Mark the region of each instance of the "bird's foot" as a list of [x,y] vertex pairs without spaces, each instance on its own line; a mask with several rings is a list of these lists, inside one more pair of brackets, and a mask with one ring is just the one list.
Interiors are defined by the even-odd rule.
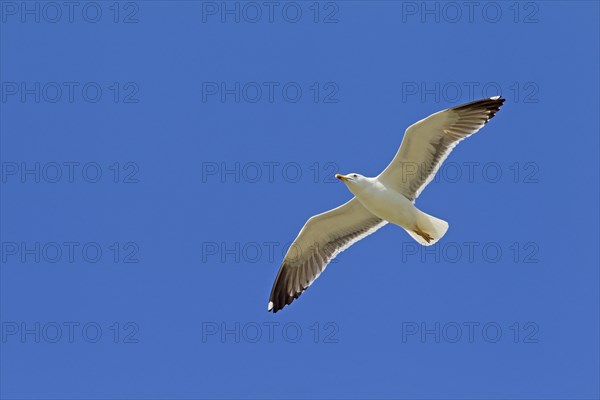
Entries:
[[428,243],[429,243],[434,239],[428,233],[422,230],[418,227],[414,229],[414,232],[418,234],[420,236]]

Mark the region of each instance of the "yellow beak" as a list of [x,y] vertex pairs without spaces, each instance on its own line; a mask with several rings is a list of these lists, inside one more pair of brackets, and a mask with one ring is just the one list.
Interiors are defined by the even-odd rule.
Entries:
[[336,178],[345,182],[349,180],[348,179],[346,176],[340,174],[336,174],[335,176]]

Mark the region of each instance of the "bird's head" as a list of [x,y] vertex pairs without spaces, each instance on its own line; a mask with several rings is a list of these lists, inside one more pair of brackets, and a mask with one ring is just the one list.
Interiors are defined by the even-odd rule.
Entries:
[[365,185],[368,178],[360,174],[356,173],[351,173],[346,175],[336,174],[335,177],[345,183],[352,192],[354,188],[357,189]]

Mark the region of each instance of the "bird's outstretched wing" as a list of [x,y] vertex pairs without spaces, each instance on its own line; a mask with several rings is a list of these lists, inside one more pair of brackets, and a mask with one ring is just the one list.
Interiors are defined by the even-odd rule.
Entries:
[[293,301],[314,282],[332,259],[353,244],[387,224],[387,221],[381,219],[370,213],[357,199],[353,198],[345,204],[324,213],[313,216],[307,221],[285,256],[273,286],[267,310],[276,312]]
[[378,177],[383,184],[394,188],[410,200],[414,201],[433,178],[441,165],[453,149],[460,141],[481,129],[495,114],[500,108],[505,100],[499,96],[476,101],[435,113],[424,119],[417,122],[409,127],[406,131],[400,147],[393,160]]

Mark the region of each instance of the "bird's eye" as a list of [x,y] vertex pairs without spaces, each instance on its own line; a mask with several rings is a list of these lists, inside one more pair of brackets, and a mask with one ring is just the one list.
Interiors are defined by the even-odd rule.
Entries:
[[353,174],[353,177],[356,178],[357,176],[357,174]]

